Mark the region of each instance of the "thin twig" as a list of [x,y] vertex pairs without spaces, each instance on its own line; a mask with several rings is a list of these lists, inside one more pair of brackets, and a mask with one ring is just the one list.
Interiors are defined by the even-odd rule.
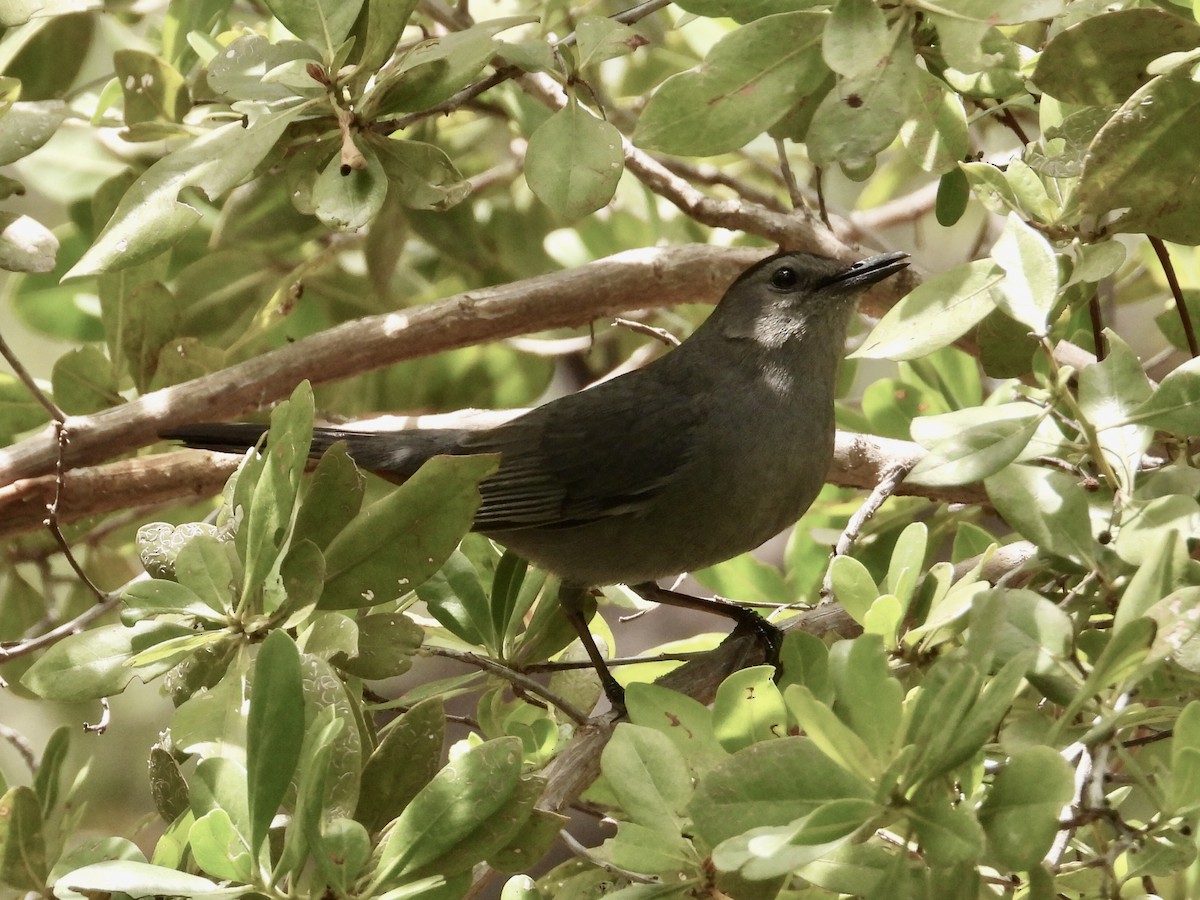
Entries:
[[[371,129],[386,135],[405,129],[418,122],[430,117],[452,113],[498,85],[521,75],[523,71],[518,66],[502,66],[486,77],[463,88],[445,100],[423,110],[374,124]],[[615,21],[625,24],[632,24],[668,5],[672,0],[649,0],[610,17]],[[461,16],[450,11],[441,4],[430,2],[423,5],[428,13],[446,27],[456,31],[470,26]],[[554,46],[569,46],[575,43],[576,37],[573,31]]]
[[94,724],[84,722],[83,729],[85,733],[96,734],[102,734],[106,732],[111,720],[111,710],[109,701],[107,697],[101,697],[100,701],[102,712],[100,720]]
[[[697,652],[663,653],[646,656],[606,658],[605,662],[608,667],[612,668],[620,666],[667,662],[686,662],[696,658],[707,651],[695,651]],[[527,672],[561,671],[587,669],[594,669],[593,664],[588,660],[569,661],[561,660],[522,665],[522,669]],[[740,601],[740,605],[750,605]],[[771,608],[779,608],[777,603]],[[627,620],[622,618],[622,622]]]
[[821,221],[832,231],[833,227],[831,221],[825,198],[823,176],[823,171],[821,167],[814,167],[814,174],[815,188],[818,204],[818,212]]
[[[915,465],[917,460],[901,460],[894,463],[881,473],[880,479],[866,499],[850,518],[835,546],[832,558],[849,554],[862,529],[888,498],[894,494],[903,480]],[[820,604],[829,604],[833,599],[832,565],[827,568],[820,595]]]
[[1183,292],[1168,251],[1162,239],[1150,235],[1149,240],[1161,265],[1171,290],[1186,338],[1190,354],[1194,358],[1200,357],[1200,348]]
[[1102,361],[1106,355],[1106,348],[1103,333],[1104,326],[1099,293],[1094,291],[1088,302],[1089,317],[1093,336],[1093,343],[1095,348],[1097,360]]
[[0,334],[0,353],[34,397],[48,412],[52,419],[60,423],[64,423],[67,417],[63,411],[42,391],[31,374],[24,366]]
[[590,718],[567,701],[535,680],[509,667],[476,653],[435,646],[424,646],[420,652],[424,654],[452,659],[474,666],[482,670],[498,676],[523,690],[544,700],[557,708],[579,725],[585,725]]
[[32,773],[36,774],[38,766],[35,750],[27,738],[15,729],[0,723],[0,739],[4,739],[16,750]]
[[47,507],[47,516],[44,523],[54,538],[67,562],[82,582],[96,597],[98,603],[104,603],[107,595],[98,588],[86,573],[74,555],[58,524],[58,514],[65,485],[65,473],[63,456],[68,440],[67,429],[64,422],[56,419],[55,426],[58,438],[59,453],[56,461],[55,476],[55,491],[53,500]]
[[613,321],[614,326],[623,327],[635,332],[655,339],[670,347],[678,347],[681,342],[679,338],[665,329],[659,328],[634,320],[616,316]]
[[73,619],[54,628],[36,637],[18,641],[0,642],[0,664],[58,642],[64,638],[81,631],[92,622],[118,606],[124,589],[136,582],[149,579],[148,575],[143,574],[132,580],[120,589],[107,595],[103,601],[91,607]]
[[569,832],[564,829],[560,833],[560,837],[571,852],[605,871],[634,883],[647,884],[662,884],[661,879],[657,877],[638,873],[623,869],[593,854],[590,849],[584,846],[573,837]]
[[805,200],[796,179],[787,156],[784,140],[777,137],[774,142],[777,151],[780,173],[787,188],[793,208],[800,209],[806,209]]

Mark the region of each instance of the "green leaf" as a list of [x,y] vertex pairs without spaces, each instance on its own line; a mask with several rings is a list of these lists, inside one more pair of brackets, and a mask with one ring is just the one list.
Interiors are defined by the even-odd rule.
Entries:
[[283,630],[274,630],[266,638],[256,658],[251,688],[247,728],[247,789],[251,831],[250,844],[252,853],[257,854],[287,790],[299,759],[304,733],[304,703],[299,652],[290,637]]
[[1125,421],[1130,424],[1141,424],[1187,436],[1200,433],[1200,359],[1191,359],[1172,371],[1164,378],[1150,397],[1130,412]]
[[211,621],[219,620],[219,615],[189,588],[177,583],[160,579],[135,582],[123,592],[121,599],[122,605],[121,620],[124,625],[130,626],[139,621],[161,615],[187,615]]
[[20,785],[9,789],[0,799],[0,881],[16,889],[40,894],[44,892],[49,871],[43,827],[42,807],[37,795],[29,786]]
[[[1152,606],[1186,581],[1190,569],[1187,549],[1179,531],[1169,522],[1154,522],[1153,539],[1146,542],[1146,550],[1120,599],[1112,624],[1115,633],[1146,614]],[[1195,512],[1200,513],[1195,500],[1189,497],[1159,498],[1168,501],[1181,501]],[[1139,520],[1145,516],[1147,510],[1143,510]]]
[[711,711],[697,701],[685,695],[651,683],[633,682],[626,689],[626,707],[630,721],[633,725],[654,729],[668,737],[693,772],[701,772],[721,761],[728,755],[714,735]]
[[886,149],[896,137],[907,117],[908,100],[916,91],[915,75],[917,71],[912,53],[897,41],[881,63],[853,77],[842,80],[821,102],[815,112],[806,137],[809,156],[813,164],[822,167],[839,164],[848,169],[860,169],[871,164],[876,154]]
[[327,706],[319,711],[307,727],[296,779],[297,790],[292,820],[284,834],[284,843],[275,866],[276,876],[302,869],[308,862],[308,850],[319,834],[319,828],[325,814],[325,804],[330,777],[330,759],[335,747],[335,743],[346,726],[346,720],[339,717],[335,707]]
[[388,613],[364,616],[357,620],[358,631],[357,652],[353,657],[335,656],[333,662],[342,670],[357,677],[369,680],[375,680],[397,676],[406,673],[412,665],[412,657],[421,646],[424,635],[423,629],[406,615],[399,613]]
[[712,17],[730,17],[739,22],[748,22],[765,16],[792,11],[797,7],[796,0],[682,0],[675,5],[688,12],[701,16]]
[[779,737],[787,733],[787,711],[779,691],[773,681],[774,667],[767,665],[746,668],[730,675],[719,685],[713,707],[713,733],[725,751],[734,752],[754,743]]
[[1171,749],[1170,782],[1170,795],[1171,809],[1178,810],[1193,808],[1200,803],[1200,701],[1192,700],[1182,710],[1175,722]]
[[55,896],[63,900],[75,900],[107,894],[124,894],[136,897],[162,896],[179,897],[218,897],[222,895],[233,896],[243,889],[239,886],[225,891],[215,882],[199,876],[156,865],[130,860],[106,860],[76,869],[62,876],[55,885]]
[[688,876],[698,874],[702,862],[693,844],[679,833],[671,833],[661,828],[655,829],[633,822],[620,822],[616,836],[606,841],[600,851],[604,858],[614,865],[630,871],[657,875],[664,880],[686,880]]
[[495,470],[496,460],[493,456],[436,457],[426,462],[410,480],[365,510],[329,544],[325,555],[328,575],[320,606],[326,610],[370,606],[390,601],[425,581],[441,567],[470,526],[479,503],[478,482]]
[[830,672],[835,686],[837,715],[866,743],[875,759],[888,759],[893,753],[893,743],[901,722],[904,687],[889,671],[883,641],[877,636],[867,634],[850,641],[840,641],[830,650]]
[[605,16],[585,15],[576,23],[575,31],[578,53],[578,66],[582,68],[608,60],[629,54],[646,41],[630,27]]
[[469,644],[498,649],[499,636],[496,632],[491,599],[484,588],[480,573],[470,559],[459,549],[451,553],[442,567],[417,588],[417,595],[427,607],[430,614],[450,632]]
[[778,878],[819,859],[846,842],[881,811],[873,801],[853,798],[831,800],[785,827],[769,827],[752,829],[743,834],[723,842],[713,849],[712,862],[721,871],[739,871],[745,878],[756,881]]
[[434,697],[421,702],[394,721],[368,759],[363,769],[360,794],[354,817],[374,833],[399,814],[435,776],[440,766],[444,737],[445,715],[441,698]]
[[860,348],[851,354],[851,358],[886,358],[900,360],[916,359],[950,344],[965,333],[996,307],[1004,271],[991,260],[978,260],[929,278],[893,306],[877,324]]
[[472,188],[442,149],[432,144],[408,140],[400,140],[394,137],[386,141],[372,141],[370,145],[376,152],[387,176],[389,189],[403,206],[410,209],[443,211],[455,206],[470,194]]
[[120,694],[136,673],[144,681],[163,673],[177,661],[168,660],[136,670],[128,664],[137,653],[171,639],[190,635],[192,630],[185,625],[171,622],[141,622],[131,628],[120,625],[103,626],[67,637],[47,650],[22,676],[20,683],[43,698],[70,701],[94,699]]
[[404,29],[417,5],[417,0],[367,0],[367,12],[365,28],[365,36],[361,36],[361,45],[356,40],[355,51],[361,46],[361,55],[355,62],[359,69],[355,77],[356,83],[363,83],[381,68],[396,49]]
[[376,88],[368,95],[364,104],[369,115],[373,105],[378,114],[423,110],[448,98],[475,78],[497,52],[496,33],[536,20],[530,16],[512,16],[483,21],[463,30],[452,32],[423,42],[405,55],[396,67],[379,80]]
[[55,361],[51,376],[51,386],[54,399],[63,411],[73,415],[86,415],[119,405],[125,401],[121,396],[117,375],[113,365],[98,347],[89,345],[70,349]]
[[0,166],[6,166],[32,153],[46,143],[56,132],[69,113],[69,108],[61,99],[17,102],[10,105],[3,117],[4,126],[0,131]]
[[188,786],[181,771],[178,761],[160,745],[156,744],[151,750],[149,761],[149,777],[152,798],[156,809],[165,822],[171,823],[190,810],[190,798]]
[[363,0],[267,0],[267,6],[279,21],[296,36],[321,48],[327,60],[332,60],[335,51],[348,35],[358,16]]
[[873,433],[881,436],[904,440],[909,438],[913,422],[919,418],[951,411],[940,393],[916,382],[893,378],[882,378],[873,382],[864,390],[861,403]]
[[252,485],[244,519],[238,529],[235,540],[243,560],[245,569],[242,596],[249,596],[262,585],[279,562],[279,553],[288,543],[300,481],[306,463],[313,430],[313,399],[311,385],[303,380],[293,391],[289,400],[272,409],[270,430],[257,479],[247,483]]
[[1104,335],[1108,350],[1104,360],[1084,367],[1079,372],[1079,406],[1089,422],[1096,428],[1101,447],[1121,482],[1121,487],[1132,494],[1134,477],[1141,466],[1141,458],[1154,435],[1149,427],[1124,424],[1129,414],[1150,398],[1153,389],[1137,357],[1132,350],[1115,332],[1105,328]]
[[828,704],[833,702],[833,686],[829,670],[829,650],[820,638],[794,628],[786,634],[781,651],[780,665],[782,672],[779,682],[780,689],[785,690],[790,684],[804,684],[820,702]]
[[1062,808],[1073,796],[1073,782],[1071,769],[1059,754],[1049,747],[1035,746],[1015,753],[997,776],[979,809],[979,820],[986,834],[990,851],[1007,867],[1017,870],[1028,870],[1038,865],[1048,850],[1059,828],[1058,817]]
[[1067,473],[1019,464],[1010,466],[985,480],[985,487],[996,509],[1012,527],[1043,550],[1079,564],[1091,565],[1097,550],[1092,534],[1086,498],[1075,478]]
[[338,817],[324,824],[315,837],[312,855],[316,862],[318,871],[328,884],[328,891],[338,896],[351,895],[353,885],[362,872],[371,854],[371,839],[364,827],[352,819]]
[[971,195],[970,186],[966,176],[960,167],[956,166],[943,174],[940,178],[935,207],[935,216],[939,225],[949,228],[956,224],[966,212]]
[[504,737],[472,747],[439,772],[413,799],[398,818],[378,848],[378,865],[371,881],[369,892],[446,854],[507,803],[517,788],[521,769],[521,743],[517,737]]
[[620,722],[604,749],[601,758],[601,769],[626,816],[632,821],[668,836],[678,834],[683,814],[692,795],[692,783],[683,757],[672,740],[658,730]]
[[47,273],[54,271],[60,246],[58,239],[52,231],[32,216],[4,211],[0,216],[0,269],[14,272]]
[[[188,588],[208,607],[207,618],[221,620],[233,614],[236,597],[238,572],[235,567],[238,563],[236,552],[230,541],[218,539],[211,534],[197,534],[185,543],[176,558],[174,575],[180,586]],[[203,615],[198,609],[194,614]]]
[[521,835],[533,811],[533,807],[545,789],[545,779],[523,775],[518,781],[516,787],[503,806],[479,823],[471,832],[440,856],[405,876],[405,881],[433,875],[444,877],[469,871],[474,865],[498,854]]
[[1109,637],[1082,686],[1065,709],[1055,728],[1056,733],[1062,730],[1098,693],[1111,686],[1121,684],[1139,674],[1150,653],[1157,629],[1157,623],[1147,616],[1134,620]]
[[294,527],[294,542],[309,540],[323,551],[333,539],[360,511],[365,489],[365,480],[349,457],[344,443],[339,442],[323,453],[307,484]]
[[188,839],[196,864],[214,878],[245,883],[250,882],[253,876],[252,856],[244,835],[239,833],[226,810],[219,807],[196,819],[189,831]]
[[937,202],[937,221],[945,227],[953,225],[964,211],[969,194],[967,179],[958,164],[968,153],[969,145],[966,115],[961,97],[946,88],[944,83],[924,70],[918,70],[912,80],[914,95],[913,114],[901,127],[901,137],[911,157],[924,172],[945,173],[939,187]]
[[862,624],[871,606],[879,596],[881,592],[865,565],[853,557],[842,555],[834,557],[830,565],[830,573],[835,595],[846,611],[854,620]]
[[1046,674],[1056,672],[1060,663],[1070,657],[1074,641],[1074,628],[1070,617],[1053,602],[1032,591],[1016,589],[994,589],[975,598],[977,607],[993,596],[1000,598],[1004,616],[1003,625],[992,635],[992,644],[998,663],[1004,664],[1022,654],[1031,654],[1033,661],[1031,671]]
[[644,109],[634,133],[634,142],[647,149],[686,155],[709,156],[737,149],[774,124],[823,80],[827,71],[819,52],[826,16],[812,12],[789,12],[763,17],[724,36],[714,45],[699,68],[670,77],[659,86]]
[[316,179],[313,188],[312,199],[318,219],[328,227],[343,231],[357,231],[370,223],[382,208],[388,189],[388,182],[383,165],[374,152],[371,145],[364,142],[361,151],[366,164],[361,169],[345,165],[339,155],[334,155]]
[[36,400],[23,383],[14,376],[0,372],[0,435],[9,436],[28,430],[42,424],[48,420],[49,415],[44,406]]
[[852,775],[819,750],[815,743],[806,738],[785,737],[753,745],[729,757],[701,778],[689,807],[698,834],[710,847],[755,827],[785,826],[828,801],[847,798],[871,799],[872,789],[868,783]]
[[1005,277],[1000,283],[996,298],[998,306],[1015,320],[1028,326],[1030,330],[1039,335],[1045,334],[1048,327],[1048,317],[1057,300],[1058,282],[1058,268],[1054,252],[1049,242],[1014,213],[1010,213],[1000,237],[993,246],[991,256],[1005,271]]
[[360,792],[364,735],[361,720],[361,711],[357,708],[358,698],[351,694],[347,685],[331,664],[320,658],[306,653],[301,658],[306,720],[311,722],[316,715],[327,707],[332,707],[343,725],[339,732],[333,737],[324,796],[321,801],[325,814],[334,817],[350,817],[357,803]]
[[[984,409],[972,408],[984,414],[979,421],[935,442],[926,443],[921,437],[938,426],[924,419],[920,424],[914,423],[913,438],[930,449],[908,476],[909,482],[931,486],[949,486],[971,483],[992,476],[1022,455],[1049,411],[1027,403],[1014,403]],[[958,420],[963,417],[951,412],[944,418]]]
[[914,829],[917,839],[931,866],[949,866],[958,863],[975,863],[983,849],[984,835],[978,821],[964,805],[952,806],[944,797],[907,807],[905,817]]
[[565,106],[543,122],[530,136],[526,153],[525,174],[528,185],[538,199],[567,220],[576,220],[607,205],[615,193],[623,168],[622,136],[615,126],[598,118],[580,105],[572,95]]
[[889,51],[890,45],[886,17],[872,0],[838,0],[832,6],[831,15],[825,27],[822,43],[822,56],[831,70],[844,77],[851,78],[873,69]]
[[183,76],[164,60],[151,54],[137,50],[121,49],[113,53],[113,68],[124,94],[124,117],[127,125],[157,121],[179,123],[191,107],[191,99]]
[[48,816],[53,812],[58,802],[62,767],[69,749],[71,728],[64,725],[56,729],[47,741],[34,777],[33,788],[41,803],[43,815]]
[[201,211],[180,198],[185,189],[196,189],[214,199],[243,180],[268,153],[289,123],[304,109],[301,105],[284,109],[258,112],[249,116],[249,122],[236,121],[211,130],[184,147],[159,160],[143,173],[124,195],[108,223],[81,259],[64,275],[64,279],[118,270],[149,260],[178,242],[201,217]]
[[[232,100],[245,100],[267,102],[287,101],[294,98],[299,90],[295,87],[265,79],[266,74],[290,63],[319,63],[320,54],[315,48],[304,42],[287,40],[272,43],[260,34],[249,34],[238,37],[209,63],[206,80],[212,90]],[[324,92],[323,86],[310,79],[311,93],[320,94]]]
[[829,707],[819,701],[808,688],[802,685],[790,685],[783,694],[789,711],[794,715],[801,728],[821,751],[858,780],[867,783],[873,782],[883,772],[884,762],[874,757],[867,743],[839,719]]
[[1200,27],[1181,16],[1159,9],[1141,8],[1137,9],[1116,9],[1080,19],[1050,40],[1038,56],[1032,79],[1042,91],[1065,103],[1099,106],[1120,105],[1150,79],[1146,69],[1153,60],[1172,52],[1190,51],[1200,44]]
[[1084,215],[1101,217],[1114,210],[1125,210],[1111,228],[1126,232],[1143,232],[1180,244],[1200,243],[1200,220],[1191,204],[1179,202],[1179,185],[1189,184],[1196,166],[1189,139],[1191,124],[1200,111],[1200,85],[1193,80],[1187,66],[1154,78],[1131,96],[1100,131],[1085,158],[1077,196]]

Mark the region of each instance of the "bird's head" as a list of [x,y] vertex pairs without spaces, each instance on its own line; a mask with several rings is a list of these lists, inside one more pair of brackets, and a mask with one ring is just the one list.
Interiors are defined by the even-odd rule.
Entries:
[[849,265],[831,258],[800,252],[786,252],[767,257],[741,274],[722,298],[711,318],[725,336],[752,339],[768,346],[778,346],[794,337],[815,336],[841,340],[856,300],[868,287],[907,267],[907,254],[900,252],[878,255]]

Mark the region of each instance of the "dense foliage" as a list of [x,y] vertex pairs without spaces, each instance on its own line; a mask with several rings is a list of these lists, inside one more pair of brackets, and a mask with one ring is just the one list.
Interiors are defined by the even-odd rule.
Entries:
[[[0,7],[0,266],[6,269],[3,352],[13,374],[0,375],[0,675],[13,695],[98,704],[106,737],[71,738],[65,727],[36,748],[6,724],[29,769],[0,773],[0,885],[33,896],[340,897],[677,898],[1196,896],[1200,805],[1199,481],[1191,438],[1200,431],[1200,351],[1191,321],[1200,311],[1199,25],[1191,3],[1081,0],[724,0],[450,3],[435,0],[8,1]],[[747,556],[694,575],[708,588],[759,607],[788,630],[781,669],[737,666],[737,642],[702,636],[669,649],[706,652],[657,685],[670,661],[619,667],[628,688],[628,719],[587,721],[600,688],[577,658],[550,579],[468,529],[491,458],[434,459],[398,488],[361,475],[339,449],[304,474],[314,417],[529,405],[559,373],[587,381],[658,350],[645,323],[686,335],[740,268],[777,245],[857,259],[874,250],[908,250],[931,276],[881,285],[864,304],[878,319],[847,363],[838,458],[823,496],[793,532],[778,564]],[[85,803],[94,780],[67,760],[77,745],[150,763],[140,807],[157,820],[137,833],[97,837]],[[224,463],[156,442],[160,428],[271,408],[269,451]],[[153,747],[122,744],[121,694],[134,679],[159,684],[174,706]],[[546,870],[570,806],[616,820],[610,839]],[[390,681],[430,655],[458,660],[454,676]],[[639,319],[631,329],[587,328],[623,310]],[[637,604],[617,587],[601,606]],[[852,514],[872,486],[872,518]],[[446,736],[451,701],[465,727]]]

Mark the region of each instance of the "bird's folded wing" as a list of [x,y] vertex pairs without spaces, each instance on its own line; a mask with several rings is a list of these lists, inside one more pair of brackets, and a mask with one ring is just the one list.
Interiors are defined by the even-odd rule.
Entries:
[[[482,503],[475,520],[476,531],[571,527],[617,515],[636,514],[647,507],[666,482],[690,461],[700,406],[696,398],[672,391],[655,391],[653,406],[636,386],[619,379],[536,409],[519,419],[477,436],[465,436],[460,443],[460,452],[499,452],[501,467],[481,485]],[[663,421],[674,423],[669,431],[662,430]]]

